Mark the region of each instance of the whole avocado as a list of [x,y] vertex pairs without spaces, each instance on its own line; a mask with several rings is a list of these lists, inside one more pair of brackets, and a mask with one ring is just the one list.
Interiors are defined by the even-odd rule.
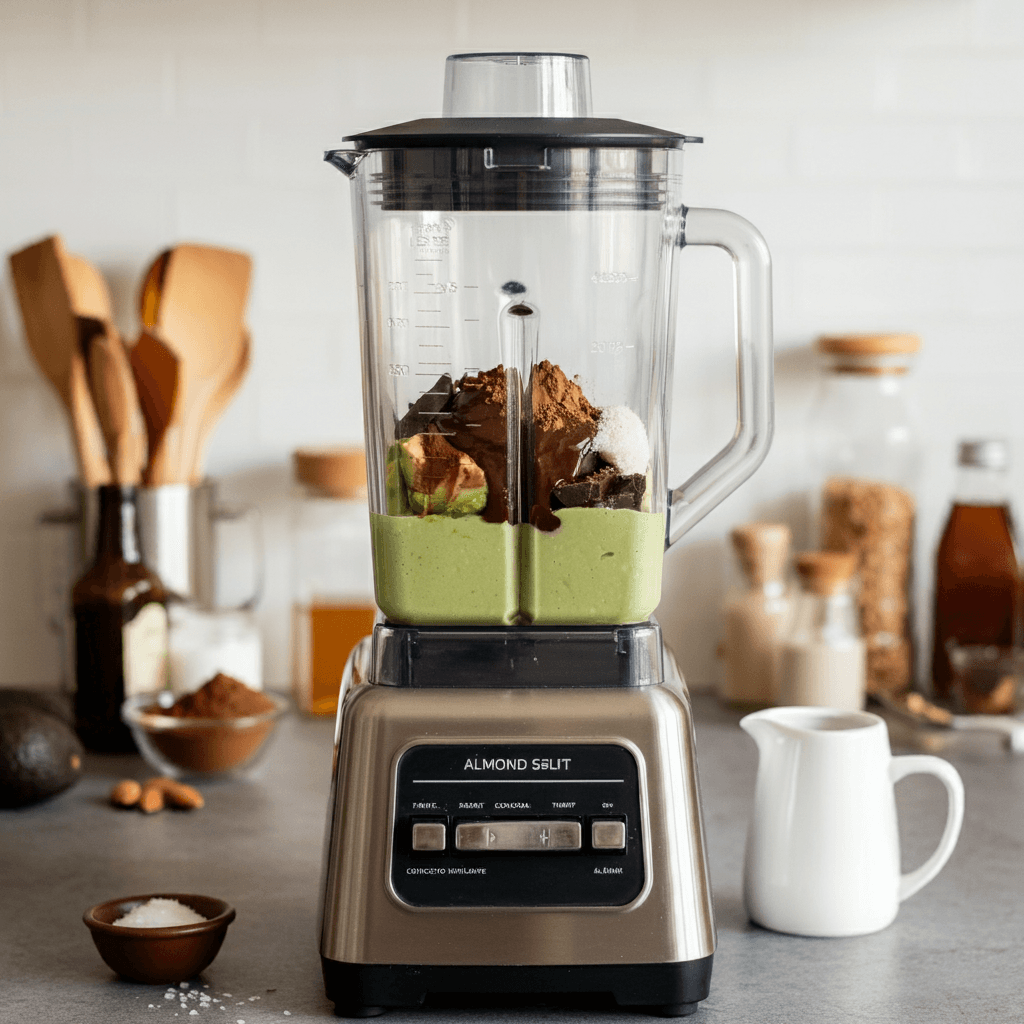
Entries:
[[61,721],[52,715],[28,706],[0,707],[0,808],[22,807],[50,798],[72,786],[81,776],[83,749],[76,735]]
[[70,727],[74,728],[74,712],[69,698],[52,690],[45,690],[9,687],[0,687],[0,712],[12,707],[23,706],[33,708],[56,717]]

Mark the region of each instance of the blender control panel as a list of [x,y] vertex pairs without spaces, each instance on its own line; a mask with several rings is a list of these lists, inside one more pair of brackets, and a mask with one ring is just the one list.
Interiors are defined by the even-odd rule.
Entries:
[[392,840],[391,882],[396,895],[409,905],[427,907],[490,907],[621,906],[632,902],[643,890],[644,876],[638,764],[629,750],[619,744],[422,744],[406,750],[398,764]]

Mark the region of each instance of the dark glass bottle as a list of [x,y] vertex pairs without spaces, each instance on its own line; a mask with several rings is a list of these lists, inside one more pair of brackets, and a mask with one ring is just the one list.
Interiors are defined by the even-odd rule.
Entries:
[[959,476],[954,501],[939,545],[937,557],[932,673],[935,695],[944,701],[950,698],[954,672],[945,646],[950,639],[959,645],[987,645],[1008,648],[1018,640],[1021,590],[1017,552],[1005,477],[1009,462],[1006,442],[991,440],[962,442],[959,448]]
[[83,744],[90,750],[105,752],[129,752],[136,749],[130,733],[121,720],[121,705],[127,696],[160,690],[166,683],[168,626],[165,589],[156,575],[141,560],[137,531],[135,487],[111,485],[99,488],[99,523],[95,562],[73,587],[72,602],[75,625],[76,727]]

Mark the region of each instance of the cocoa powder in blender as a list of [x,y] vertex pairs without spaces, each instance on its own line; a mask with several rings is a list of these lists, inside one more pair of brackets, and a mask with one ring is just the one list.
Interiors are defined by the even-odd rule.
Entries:
[[502,364],[475,376],[467,375],[460,380],[450,407],[451,415],[444,423],[443,432],[447,441],[454,447],[468,455],[482,469],[488,488],[487,501],[481,516],[486,522],[499,523],[509,521],[508,483],[507,404],[506,372]]
[[598,411],[589,401],[578,384],[566,376],[559,366],[545,360],[533,367],[530,383],[533,443],[533,478],[530,496],[530,523],[541,530],[554,531],[562,524],[551,509],[551,495],[556,486],[573,482],[577,478],[583,446],[596,432]]

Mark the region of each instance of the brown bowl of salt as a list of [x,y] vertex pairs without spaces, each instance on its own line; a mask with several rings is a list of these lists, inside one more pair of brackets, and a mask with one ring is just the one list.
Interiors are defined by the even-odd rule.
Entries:
[[223,942],[228,925],[235,919],[235,910],[223,900],[195,894],[154,894],[115,899],[96,905],[85,912],[83,919],[104,962],[118,974],[130,980],[147,984],[179,983],[200,973],[214,960]]

